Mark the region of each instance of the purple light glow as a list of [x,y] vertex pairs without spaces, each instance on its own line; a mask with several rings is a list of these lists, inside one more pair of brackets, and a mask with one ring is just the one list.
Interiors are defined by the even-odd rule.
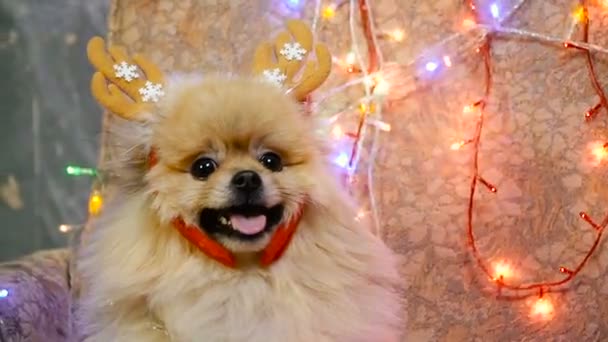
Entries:
[[287,0],[286,2],[288,7],[294,9],[294,8],[298,8],[300,5],[300,0]]
[[349,157],[347,153],[342,152],[335,158],[334,162],[339,166],[343,168],[346,168],[348,165],[349,161]]
[[439,63],[434,62],[427,62],[425,66],[426,70],[430,72],[436,71],[439,65],[437,64]]
[[490,7],[490,11],[493,18],[498,19],[500,14],[498,5],[495,3],[493,3]]

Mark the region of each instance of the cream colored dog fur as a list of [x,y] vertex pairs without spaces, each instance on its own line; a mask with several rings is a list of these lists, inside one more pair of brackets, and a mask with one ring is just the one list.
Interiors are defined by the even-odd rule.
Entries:
[[[176,341],[182,342],[205,341],[297,342],[346,341],[399,341],[402,325],[400,300],[395,290],[399,282],[394,254],[357,219],[354,207],[323,152],[323,145],[315,138],[312,118],[304,116],[296,102],[277,88],[254,80],[231,77],[217,77],[208,79],[186,78],[171,81],[166,98],[154,114],[154,123],[117,122],[110,129],[118,151],[108,170],[113,184],[112,199],[101,216],[92,221],[92,234],[87,237],[78,266],[84,280],[84,290],[79,312],[81,328],[87,342]],[[258,168],[269,190],[268,202],[285,201],[286,217],[293,213],[296,201],[306,199],[304,214],[289,248],[277,262],[266,268],[258,266],[255,255],[268,241],[267,237],[251,245],[222,241],[239,259],[238,269],[227,268],[198,251],[173,228],[169,220],[178,215],[193,224],[200,208],[225,201],[226,191],[223,179],[240,167]],[[223,151],[217,177],[207,184],[194,179],[183,169],[211,143]],[[255,155],[260,148],[280,149],[285,158],[294,162],[281,173],[270,173],[255,165]],[[159,163],[149,171],[144,165],[151,145],[158,149]],[[248,143],[238,152],[228,147],[233,140]]]

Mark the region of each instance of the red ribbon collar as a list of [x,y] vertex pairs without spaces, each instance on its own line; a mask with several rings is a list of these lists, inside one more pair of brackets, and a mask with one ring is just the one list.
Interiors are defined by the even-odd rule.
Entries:
[[[236,268],[236,259],[230,251],[222,245],[205,234],[203,230],[197,226],[186,224],[181,217],[173,220],[173,226],[191,243],[208,256],[228,267]],[[297,228],[303,212],[301,207],[296,214],[287,222],[278,226],[275,230],[269,243],[261,253],[260,262],[260,266],[268,266],[279,259],[283,254],[287,248]]]
[[[180,233],[186,239],[209,257],[232,269],[236,267],[236,258],[230,251],[218,242],[209,237],[202,229],[194,225],[188,225],[180,216],[172,220],[172,224]],[[303,207],[300,206],[294,216],[288,221],[280,225],[276,228],[270,241],[266,247],[261,253],[260,262],[261,266],[268,266],[279,259],[288,247],[303,215]],[[152,150],[149,155],[148,162],[150,168],[154,166],[158,161],[156,153]]]

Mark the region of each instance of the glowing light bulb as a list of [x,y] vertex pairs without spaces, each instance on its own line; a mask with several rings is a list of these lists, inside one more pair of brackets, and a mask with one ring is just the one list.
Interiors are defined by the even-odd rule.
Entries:
[[495,19],[499,18],[500,14],[499,8],[497,4],[495,3],[493,3],[490,7],[490,12],[493,18]]
[[343,168],[345,168],[348,166],[349,160],[349,156],[345,152],[341,152],[335,159],[334,162],[339,166]]
[[357,214],[356,219],[359,220],[365,217],[365,212],[363,210],[359,210]]
[[446,55],[447,56],[443,56],[443,60],[444,64],[448,67],[451,67],[452,66],[452,62],[450,57]]
[[596,142],[595,142],[590,145],[591,152],[593,159],[593,166],[597,166],[608,158],[608,143]]
[[292,8],[297,8],[300,4],[300,0],[287,0],[287,5]]
[[87,168],[70,165],[65,168],[67,174],[73,176],[78,176],[87,175],[92,176],[96,175],[96,170],[91,168]]
[[72,227],[71,226],[66,224],[63,224],[59,226],[59,231],[63,233],[66,233],[70,231]]
[[332,135],[335,139],[339,139],[343,137],[344,136],[344,132],[340,126],[336,125],[337,126],[334,126],[331,133]]
[[389,123],[379,120],[374,119],[372,118],[368,118],[370,119],[366,120],[366,123],[377,128],[382,131],[386,132],[390,132],[392,127],[391,126]]
[[362,102],[361,102],[359,106],[359,110],[362,114],[367,112],[368,110],[368,105],[366,103]]
[[394,41],[399,42],[403,41],[405,34],[403,30],[399,29],[394,29],[390,34],[390,36]]
[[345,63],[347,66],[347,72],[351,73],[354,72],[355,68],[354,65],[356,61],[356,56],[354,52],[350,52],[346,55],[345,59]]
[[470,118],[473,116],[478,117],[482,115],[482,113],[479,109],[478,104],[472,104],[470,105],[465,105],[463,108],[462,112],[464,117],[466,118]]
[[346,56],[345,60],[347,64],[354,64],[356,59],[356,56],[354,52],[349,52]]
[[579,5],[573,14],[574,19],[578,22],[581,22],[585,20],[585,8],[581,5],[580,7]]
[[335,5],[332,4],[325,7],[322,11],[322,17],[327,20],[328,20],[332,19],[335,15],[335,11],[336,9]]
[[464,146],[466,142],[463,140],[455,142],[450,145],[450,149],[455,151],[459,150]]
[[493,278],[491,278],[495,281],[503,280],[509,278],[513,276],[513,271],[510,265],[506,262],[502,260],[495,263],[494,262],[493,269]]
[[0,299],[8,297],[9,293],[10,292],[6,289],[0,289]]
[[103,206],[103,197],[102,197],[100,192],[96,190],[94,190],[91,194],[89,200],[89,207],[88,207],[90,216],[91,215],[97,215],[100,213]]
[[369,76],[363,79],[363,83],[368,87],[375,87],[377,82],[376,81],[373,77]]
[[438,67],[439,65],[435,62],[427,62],[425,65],[426,70],[430,72],[431,72],[435,71]]
[[374,120],[373,123],[373,125],[377,127],[381,130],[385,132],[390,132],[391,130],[391,125],[388,123],[382,121]]
[[544,321],[549,320],[553,317],[554,312],[554,308],[552,303],[549,299],[545,297],[541,297],[535,301],[532,305],[530,315],[532,318],[536,318]]
[[463,29],[468,30],[473,28],[476,24],[475,20],[470,18],[467,18],[463,20],[462,25]]
[[377,80],[376,85],[374,89],[374,94],[380,96],[384,96],[388,95],[390,87],[390,85],[384,80],[380,78],[380,79]]

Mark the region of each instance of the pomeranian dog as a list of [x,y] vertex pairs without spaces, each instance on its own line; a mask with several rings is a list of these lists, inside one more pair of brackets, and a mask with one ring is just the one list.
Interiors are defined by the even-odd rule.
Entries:
[[[167,82],[166,95],[156,109],[157,119],[144,125],[124,120],[114,123],[110,132],[123,148],[112,163],[112,200],[95,220],[77,264],[85,285],[78,311],[84,341],[254,341],[317,341],[399,341],[402,326],[395,255],[356,218],[356,211],[327,158],[323,141],[316,137],[313,117],[304,114],[300,104],[278,87],[248,77],[183,77]],[[269,252],[269,247],[285,230],[291,233],[276,244],[279,248]]]

